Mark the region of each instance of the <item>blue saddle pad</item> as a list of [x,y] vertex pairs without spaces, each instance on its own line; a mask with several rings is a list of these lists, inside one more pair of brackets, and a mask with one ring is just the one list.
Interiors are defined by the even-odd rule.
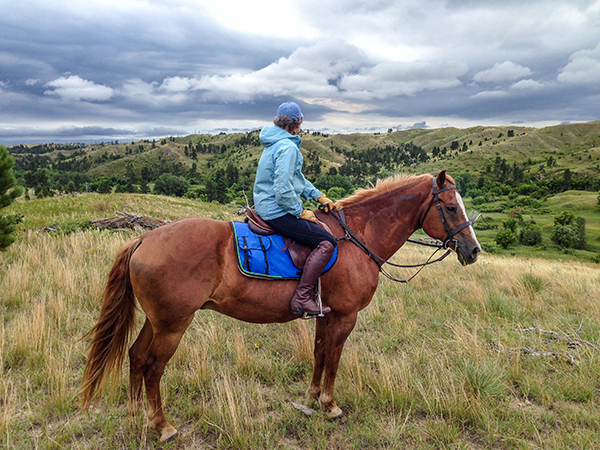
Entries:
[[[285,244],[283,237],[277,234],[266,236],[259,235],[251,231],[246,223],[231,221],[232,227],[236,244],[236,250],[240,269],[246,276],[279,279],[299,279],[303,272],[294,265],[288,250],[284,250]],[[329,270],[337,260],[338,250],[336,246],[333,256],[324,269],[323,273]]]

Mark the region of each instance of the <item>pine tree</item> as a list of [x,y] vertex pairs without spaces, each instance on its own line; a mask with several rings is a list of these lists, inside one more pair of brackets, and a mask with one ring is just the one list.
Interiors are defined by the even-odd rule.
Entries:
[[[22,188],[16,185],[16,180],[12,171],[15,161],[8,151],[5,146],[0,145],[0,209],[4,208],[12,203],[14,199],[22,193]],[[16,226],[20,221],[20,216],[16,216],[0,215],[0,250],[7,248],[10,244],[14,242],[14,233]]]

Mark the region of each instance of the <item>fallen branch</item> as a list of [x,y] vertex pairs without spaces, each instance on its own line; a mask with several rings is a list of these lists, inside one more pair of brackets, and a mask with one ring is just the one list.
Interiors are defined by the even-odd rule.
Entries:
[[116,212],[116,217],[92,220],[90,225],[102,228],[109,228],[117,230],[131,230],[131,229],[140,231],[147,230],[152,230],[170,222],[146,216],[141,216],[124,212]]
[[548,330],[544,330],[537,327],[530,327],[520,330],[523,332],[538,332],[542,334],[547,338],[567,342],[568,346],[571,348],[584,345],[594,347],[597,345],[591,342],[576,338],[571,338],[567,336],[561,335],[554,331]]
[[545,357],[550,356],[554,357],[558,359],[564,359],[569,363],[573,365],[578,365],[579,361],[573,356],[568,353],[564,353],[543,351],[536,350],[530,347],[518,347],[516,348],[509,348],[509,350],[514,351],[518,351],[524,354],[532,356],[538,356]]
[[295,408],[300,411],[306,415],[310,417],[315,411],[315,410],[305,405],[299,403],[293,402],[291,402],[294,408]]

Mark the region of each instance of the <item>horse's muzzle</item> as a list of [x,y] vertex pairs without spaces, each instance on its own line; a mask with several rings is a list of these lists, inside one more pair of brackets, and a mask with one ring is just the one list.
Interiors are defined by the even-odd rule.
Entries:
[[481,248],[475,243],[458,242],[456,246],[457,257],[459,261],[463,266],[475,263],[481,250]]

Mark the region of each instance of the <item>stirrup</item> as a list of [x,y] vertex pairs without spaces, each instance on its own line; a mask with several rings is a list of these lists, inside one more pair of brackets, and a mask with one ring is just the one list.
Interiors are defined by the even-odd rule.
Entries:
[[319,278],[317,282],[316,290],[315,301],[319,308],[319,312],[315,313],[310,313],[306,311],[292,309],[292,313],[301,315],[300,319],[309,320],[315,318],[321,318],[325,317],[323,312],[323,308],[321,296],[321,279]]

